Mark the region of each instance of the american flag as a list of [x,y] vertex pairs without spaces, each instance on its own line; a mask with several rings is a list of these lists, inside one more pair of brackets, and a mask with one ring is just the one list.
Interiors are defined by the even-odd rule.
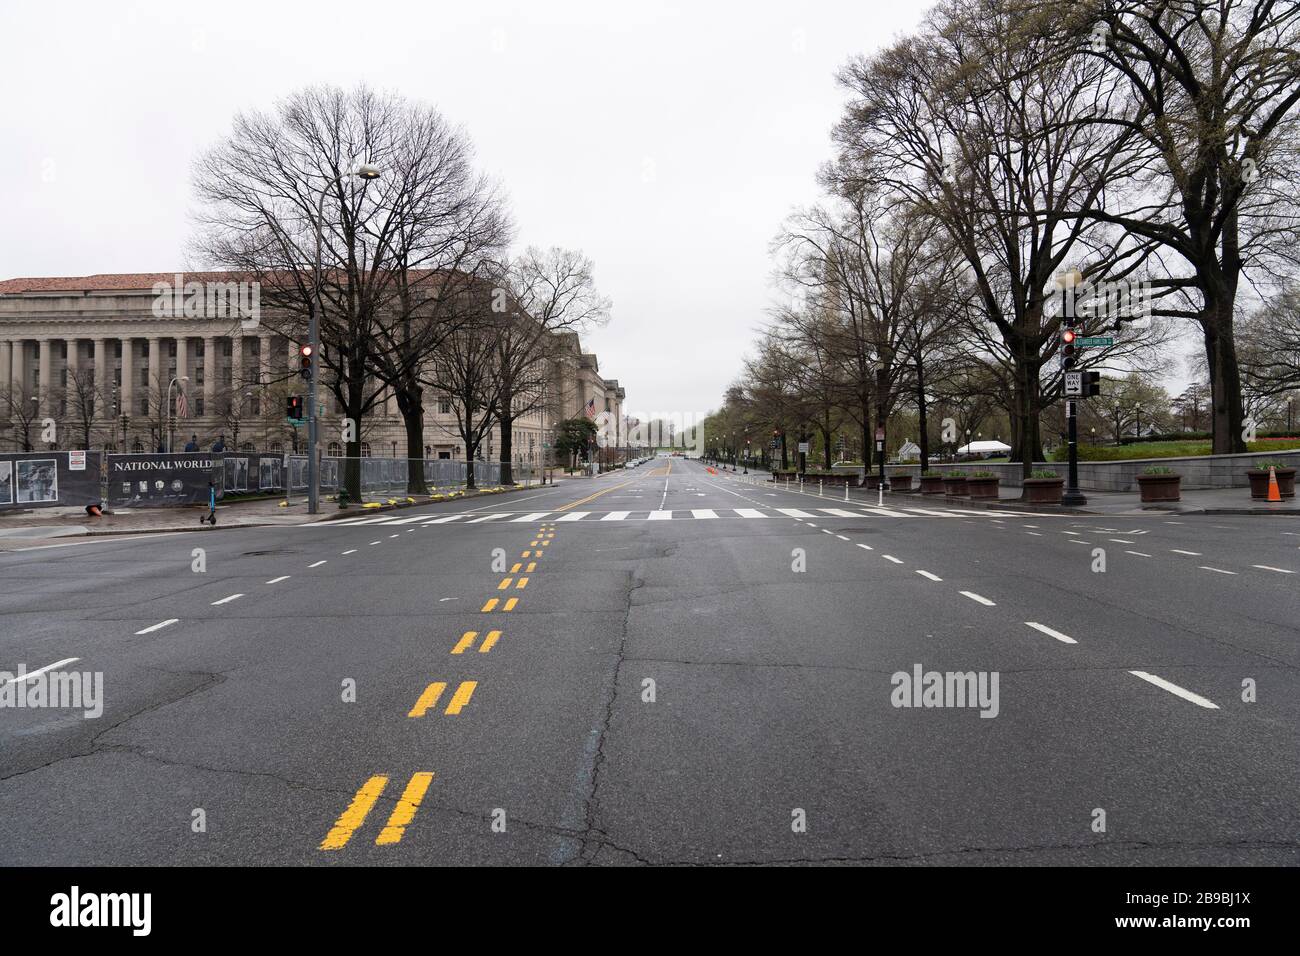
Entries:
[[595,400],[593,396],[584,408],[584,415],[589,419],[595,419],[597,413],[596,412]]
[[178,389],[175,406],[177,418],[184,418],[188,416],[188,403],[184,389]]

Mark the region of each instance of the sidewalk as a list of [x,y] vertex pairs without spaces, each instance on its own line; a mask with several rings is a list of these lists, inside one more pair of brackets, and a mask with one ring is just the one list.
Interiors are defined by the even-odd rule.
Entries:
[[[40,545],[50,540],[70,537],[201,531],[260,526],[284,526],[354,517],[366,512],[379,512],[434,503],[429,495],[413,496],[410,502],[405,492],[389,492],[370,497],[367,501],[380,507],[364,508],[359,503],[340,510],[335,502],[322,497],[319,515],[308,515],[306,498],[300,494],[294,496],[288,505],[282,505],[283,498],[269,497],[218,504],[216,526],[199,521],[209,513],[206,504],[153,508],[117,509],[98,518],[88,516],[81,507],[38,508],[19,513],[7,513],[0,517],[0,551]],[[481,491],[447,500],[458,501],[537,489],[539,484],[518,485],[500,492]],[[557,477],[554,483],[561,484],[572,479]]]
[[[903,493],[885,492],[884,501],[900,504],[906,501],[983,509],[999,509],[1050,513],[1132,515],[1156,513],[1224,515],[1276,515],[1300,517],[1300,497],[1273,502],[1251,498],[1249,488],[1183,490],[1180,502],[1142,505],[1139,492],[1113,492],[1085,491],[1086,504],[1078,509],[1051,505],[1027,504],[1020,499],[1021,490],[1013,486],[1001,486],[998,500],[974,501],[968,498],[951,498],[941,495],[922,495],[916,491]],[[878,500],[877,492],[855,488],[850,491],[851,502],[871,504]],[[843,499],[843,490],[837,489],[824,495],[824,500]],[[766,472],[750,472],[763,481],[771,480]],[[815,497],[815,485],[805,485],[805,492],[810,486]]]

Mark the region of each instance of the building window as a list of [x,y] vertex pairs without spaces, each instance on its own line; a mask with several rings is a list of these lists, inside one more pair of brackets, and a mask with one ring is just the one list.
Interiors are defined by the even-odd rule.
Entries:
[[451,410],[450,401],[446,396],[439,399],[439,410],[440,414],[450,414]]
[[366,458],[371,457],[371,447],[369,442],[362,442],[360,447],[361,451],[361,457]]
[[342,457],[342,449],[341,444],[337,441],[329,441],[327,448],[327,455],[330,457]]
[[283,444],[279,441],[272,441],[270,444],[270,452],[274,454],[283,454]]

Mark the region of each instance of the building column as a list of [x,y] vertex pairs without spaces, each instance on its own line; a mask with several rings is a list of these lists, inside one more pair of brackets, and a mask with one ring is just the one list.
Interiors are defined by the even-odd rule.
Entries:
[[[176,369],[177,391],[184,389],[187,401],[187,417],[193,415],[193,410],[189,406],[189,400],[191,392],[189,387],[191,383],[182,381],[182,379],[189,376],[188,349],[188,337],[180,336],[175,339],[177,352]],[[175,440],[183,447],[189,436],[180,434],[183,429],[188,427],[188,424],[184,424],[178,419],[175,427],[176,435]]]
[[231,337],[231,406],[235,419],[242,419],[246,411],[244,395],[246,388],[243,379],[243,335],[237,331]]
[[7,400],[11,394],[10,390],[12,375],[13,353],[13,347],[10,341],[4,339],[0,344],[0,417],[0,422],[7,418],[8,406]]
[[121,384],[119,390],[119,415],[124,414],[132,418],[136,416],[134,366],[133,343],[132,337],[121,338]]
[[107,419],[113,410],[108,406],[109,398],[109,368],[107,363],[106,340],[102,338],[93,339],[94,399],[95,417],[99,419]]
[[40,416],[52,416],[54,407],[51,366],[51,339],[42,337],[38,342],[39,352],[38,357],[39,379],[39,400],[38,407]]
[[216,416],[216,404],[217,358],[215,344],[215,338],[211,336],[204,336],[203,340],[204,360],[204,383],[203,387],[204,407],[204,416],[210,418]]
[[158,416],[160,421],[164,419],[167,410],[163,407],[166,402],[167,386],[170,380],[162,361],[160,336],[151,336],[148,340],[148,359],[147,396],[150,413]]

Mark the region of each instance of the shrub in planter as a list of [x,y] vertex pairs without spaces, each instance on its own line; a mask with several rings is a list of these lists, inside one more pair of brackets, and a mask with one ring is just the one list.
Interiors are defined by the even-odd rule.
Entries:
[[1181,499],[1180,489],[1181,475],[1164,466],[1150,466],[1145,469],[1144,473],[1137,476],[1142,502],[1147,503],[1170,501],[1177,501]]
[[1031,471],[1031,476],[1023,481],[1023,500],[1029,503],[1060,504],[1062,498],[1064,478],[1053,471],[1041,470]]
[[1250,482],[1251,498],[1256,499],[1266,499],[1268,494],[1269,474],[1269,468],[1273,466],[1282,498],[1294,497],[1295,491],[1295,477],[1297,469],[1277,461],[1260,462],[1256,468],[1248,469],[1246,473]]
[[944,481],[945,493],[950,496],[963,496],[967,493],[966,490],[967,474],[963,471],[949,471],[944,476]]
[[972,499],[994,499],[998,497],[999,478],[996,473],[989,471],[975,471],[968,476],[965,483],[967,492]]
[[920,479],[920,489],[922,494],[943,494],[945,491],[945,477],[942,471],[929,470],[921,474]]
[[910,472],[895,472],[890,475],[890,485],[892,490],[900,492],[907,492],[912,490],[912,476]]

